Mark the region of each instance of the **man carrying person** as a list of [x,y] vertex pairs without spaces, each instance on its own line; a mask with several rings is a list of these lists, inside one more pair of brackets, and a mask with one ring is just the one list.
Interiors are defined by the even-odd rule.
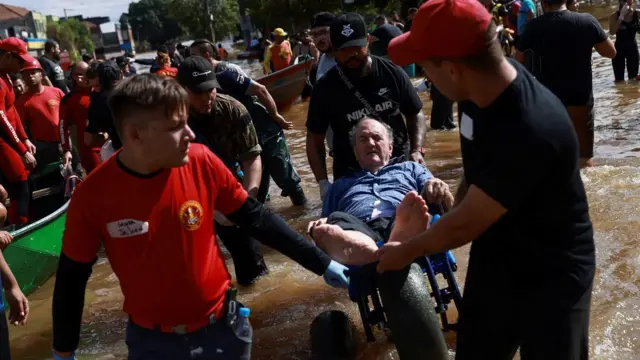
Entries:
[[294,205],[303,205],[308,201],[300,184],[301,180],[291,161],[291,157],[283,130],[289,130],[293,127],[292,123],[286,121],[278,111],[276,104],[266,87],[250,78],[239,66],[226,62],[217,60],[218,55],[215,47],[208,40],[196,40],[191,46],[192,56],[200,56],[206,58],[211,64],[219,87],[223,93],[231,96],[242,103],[249,112],[259,139],[261,148],[262,176],[259,190],[256,195],[258,200],[264,203],[268,196],[270,180],[271,177],[282,191],[280,196],[288,196]]
[[319,185],[322,199],[331,185],[328,179],[324,141],[326,132],[330,125],[334,133],[333,142],[334,159],[333,164],[334,180],[347,176],[358,166],[349,142],[349,132],[355,123],[367,115],[378,116],[394,130],[393,157],[401,157],[424,164],[424,155],[423,142],[426,125],[424,117],[421,112],[422,104],[406,73],[391,61],[368,55],[368,37],[364,21],[360,15],[353,13],[347,13],[338,17],[330,26],[331,42],[338,65],[331,69],[315,86],[310,102],[307,121],[307,157],[312,170]]
[[125,300],[123,309],[129,316],[126,336],[130,360],[168,360],[198,358],[250,359],[251,343],[238,338],[233,331],[238,305],[222,253],[215,239],[217,228],[213,223],[214,212],[218,211],[234,222],[254,233],[259,233],[266,244],[280,251],[335,286],[347,286],[346,267],[334,261],[289,227],[285,222],[248,195],[222,161],[201,144],[191,144],[195,136],[187,124],[189,101],[187,92],[173,79],[144,74],[126,79],[115,88],[108,101],[123,143],[121,150],[102,165],[75,190],[68,210],[53,300],[53,346],[56,359],[75,359],[74,352],[78,345],[86,285],[101,246],[105,247],[110,264],[118,277]]
[[0,169],[6,182],[7,190],[11,200],[8,217],[11,224],[24,224],[28,222],[29,212],[29,203],[31,195],[27,179],[28,179],[29,169],[35,168],[37,163],[35,158],[36,148],[29,140],[15,108],[15,94],[9,75],[17,73],[23,66],[36,60],[28,54],[26,42],[14,37],[0,40],[0,123],[3,129],[0,138]]
[[60,51],[59,44],[54,40],[50,39],[45,44],[44,49],[44,53],[38,60],[44,72],[45,77],[44,81],[45,85],[56,87],[65,93],[65,94],[69,92],[66,82],[64,72],[62,68],[59,64],[60,58]]
[[[532,20],[516,45],[517,50],[515,58],[521,63],[525,64],[525,53],[531,53],[531,58],[529,71],[561,100],[568,112],[578,136],[580,151],[581,166],[592,166],[594,139],[594,104],[592,78],[592,52],[594,48],[603,57],[613,58],[617,55],[615,47],[598,21],[591,14],[568,11],[564,0],[543,0],[544,14]],[[563,37],[555,36],[561,32]]]
[[[565,108],[555,95],[536,80],[519,64],[504,57],[491,16],[477,0],[430,0],[420,8],[409,33],[393,40],[389,48],[390,58],[399,64],[420,63],[429,77],[448,98],[458,102],[461,115],[460,134],[464,178],[458,192],[457,205],[427,230],[400,243],[392,236],[379,252],[378,271],[401,269],[419,256],[440,253],[472,242],[458,327],[456,359],[512,359],[519,346],[521,359],[549,359],[576,360],[588,358],[589,311],[595,268],[595,248],[585,189],[581,179],[576,135]],[[500,298],[500,316],[506,321],[497,321],[491,309],[497,301],[486,293],[497,285],[504,296]],[[396,229],[400,223],[397,215]]]
[[[73,90],[64,97],[61,102],[60,115],[60,130],[61,142],[63,153],[63,166],[70,164],[73,158],[72,151],[72,145],[78,150],[75,154],[79,154],[81,164],[87,174],[93,171],[100,163],[100,146],[88,146],[84,141],[84,136],[88,123],[88,112],[90,104],[91,94],[91,88],[85,75],[89,65],[82,61],[75,63],[72,67],[71,74],[74,85]],[[72,127],[75,133],[70,137]],[[75,139],[72,144],[71,138]]]
[[[236,100],[227,95],[217,94],[216,77],[210,62],[200,56],[191,56],[184,61],[179,70],[178,80],[185,88],[189,96],[189,125],[195,133],[195,142],[205,145],[216,154],[243,185],[248,194],[255,198],[259,191],[262,168],[260,156],[261,148],[250,116],[246,108]],[[217,233],[232,256],[236,273],[236,281],[242,285],[251,285],[261,276],[269,273],[259,245],[249,232],[227,221],[224,217],[216,216],[216,225]],[[242,178],[237,174],[242,170]]]
[[21,70],[21,74],[27,86],[27,92],[20,97],[16,103],[16,109],[25,129],[32,139],[36,149],[35,155],[38,166],[36,170],[59,160],[61,155],[59,124],[60,103],[65,94],[58,88],[43,85],[43,71],[38,60],[25,64]]

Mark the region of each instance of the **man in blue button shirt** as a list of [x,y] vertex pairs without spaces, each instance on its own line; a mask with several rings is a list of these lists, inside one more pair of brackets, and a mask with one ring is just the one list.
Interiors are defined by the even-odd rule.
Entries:
[[[426,203],[438,204],[444,201],[450,208],[453,204],[453,197],[447,184],[436,178],[421,164],[391,158],[393,148],[391,127],[373,118],[364,118],[351,131],[350,138],[356,158],[362,170],[356,172],[351,176],[338,179],[329,190],[323,204],[322,219],[309,223],[309,232],[319,247],[335,260],[347,265],[361,265],[377,261],[375,253],[378,248],[377,243],[387,241],[394,223],[396,211],[408,210],[411,224],[408,228],[424,232],[428,219]],[[414,211],[422,207],[423,211]]]

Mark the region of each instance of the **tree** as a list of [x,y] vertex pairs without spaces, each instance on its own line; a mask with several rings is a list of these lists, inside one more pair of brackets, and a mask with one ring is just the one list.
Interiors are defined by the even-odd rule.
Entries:
[[[169,12],[174,20],[184,25],[189,35],[193,38],[201,38],[212,39],[211,28],[212,23],[215,36],[220,38],[237,31],[237,25],[239,21],[239,16],[237,2],[234,0],[169,0]],[[211,21],[207,14],[213,15],[213,21]]]
[[137,41],[146,41],[155,47],[166,42],[167,40],[182,38],[186,33],[186,29],[182,26],[186,23],[177,22],[175,18],[170,15],[169,6],[170,0],[141,0],[129,4],[129,10],[127,14],[127,19],[132,29],[134,37]]
[[59,43],[61,49],[66,49],[69,53],[72,60],[76,60],[81,56],[79,51],[83,49],[90,53],[94,51],[94,45],[92,41],[90,32],[86,26],[76,19],[72,18],[67,20],[56,23],[50,22],[47,26],[47,37],[54,39]]

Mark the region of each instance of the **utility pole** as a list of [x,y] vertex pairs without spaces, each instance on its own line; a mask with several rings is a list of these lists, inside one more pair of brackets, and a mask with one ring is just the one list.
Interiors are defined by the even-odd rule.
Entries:
[[215,43],[215,33],[213,25],[213,15],[209,6],[208,1],[209,0],[203,0],[205,8],[205,16],[206,14],[205,22],[209,24],[209,27],[211,35],[211,39],[212,43]]

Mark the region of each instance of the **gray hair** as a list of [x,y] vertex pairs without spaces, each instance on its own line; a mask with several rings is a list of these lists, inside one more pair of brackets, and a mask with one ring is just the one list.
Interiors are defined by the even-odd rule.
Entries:
[[393,145],[393,131],[389,125],[377,118],[370,115],[368,115],[358,121],[352,128],[349,132],[349,138],[351,146],[354,147],[356,142],[356,135],[357,129],[361,126],[364,121],[369,120],[375,121],[385,128],[389,142]]

